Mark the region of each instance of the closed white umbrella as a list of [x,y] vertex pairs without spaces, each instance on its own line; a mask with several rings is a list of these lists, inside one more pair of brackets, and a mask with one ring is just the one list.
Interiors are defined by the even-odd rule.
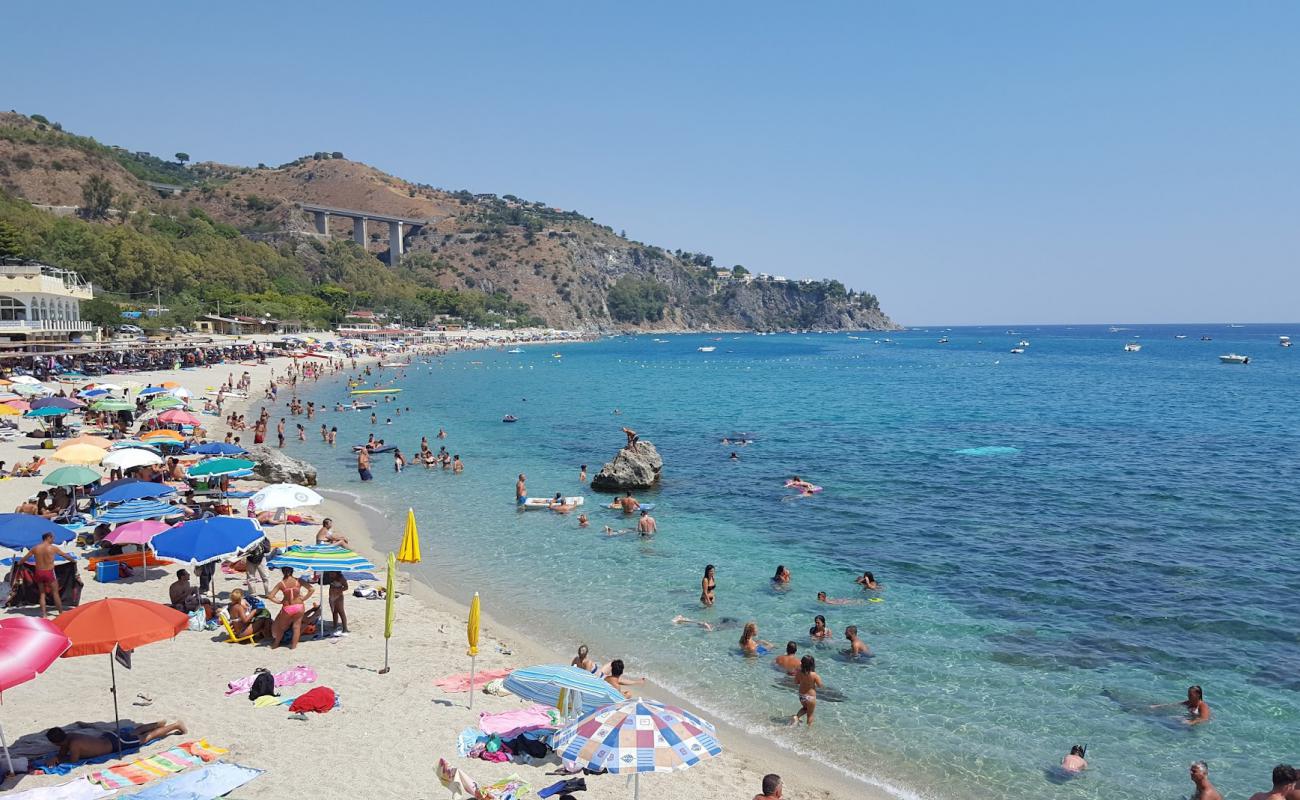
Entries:
[[126,448],[111,451],[103,459],[101,464],[109,468],[125,470],[143,466],[149,466],[163,464],[163,459],[158,454],[146,449],[136,448]]

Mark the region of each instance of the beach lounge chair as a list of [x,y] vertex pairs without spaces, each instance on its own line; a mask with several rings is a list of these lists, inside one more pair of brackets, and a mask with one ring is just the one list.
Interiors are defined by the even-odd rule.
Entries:
[[21,464],[15,467],[11,474],[14,477],[34,477],[39,475],[41,470],[46,462],[46,458],[42,458],[33,463]]
[[250,633],[242,637],[237,636],[234,631],[229,618],[225,611],[219,611],[218,615],[227,635],[227,639],[225,643],[249,643],[253,642],[255,638],[255,634]]

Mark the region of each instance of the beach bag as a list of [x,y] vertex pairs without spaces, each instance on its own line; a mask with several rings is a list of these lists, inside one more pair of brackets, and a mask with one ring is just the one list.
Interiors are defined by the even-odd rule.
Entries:
[[279,696],[275,691],[275,683],[274,676],[268,671],[263,668],[257,668],[252,686],[250,687],[249,696],[250,701],[256,701],[259,697],[266,696]]
[[196,632],[205,630],[206,620],[206,616],[202,608],[188,614],[188,623],[187,627],[189,631]]

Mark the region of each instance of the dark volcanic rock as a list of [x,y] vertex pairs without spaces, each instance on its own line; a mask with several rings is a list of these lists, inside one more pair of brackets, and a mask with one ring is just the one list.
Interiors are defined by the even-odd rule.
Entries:
[[591,480],[591,488],[596,491],[615,492],[624,490],[649,488],[658,481],[663,462],[652,442],[642,440],[631,446],[621,449],[613,460],[605,464]]

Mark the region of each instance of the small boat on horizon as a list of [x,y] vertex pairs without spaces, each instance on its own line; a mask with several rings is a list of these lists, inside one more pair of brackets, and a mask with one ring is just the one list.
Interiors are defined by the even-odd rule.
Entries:
[[1279,338],[1279,345],[1282,347],[1292,347],[1292,342],[1290,337],[1282,334]]
[[1175,335],[1175,339],[1179,340],[1183,340],[1187,338],[1187,336],[1182,334],[1178,334],[1180,335]]
[[1130,342],[1125,344],[1124,351],[1129,352],[1139,352],[1142,347],[1140,343],[1134,342]]
[[946,344],[950,343],[949,337],[945,336],[938,340],[938,344]]
[[697,348],[698,352],[706,353],[710,353],[716,350],[716,346],[702,346]]
[[520,354],[524,352],[521,348],[514,348],[506,351],[509,354]]
[[1207,335],[1204,335],[1200,337],[1200,341],[1212,341],[1211,337]]
[[1250,360],[1249,356],[1233,353],[1219,356],[1221,363],[1230,364],[1248,364]]
[[1010,349],[1010,353],[1019,355],[1024,354],[1025,350],[1023,349],[1025,348],[1018,347]]
[[518,421],[518,418],[513,415],[507,414],[502,419],[502,423],[514,423]]

